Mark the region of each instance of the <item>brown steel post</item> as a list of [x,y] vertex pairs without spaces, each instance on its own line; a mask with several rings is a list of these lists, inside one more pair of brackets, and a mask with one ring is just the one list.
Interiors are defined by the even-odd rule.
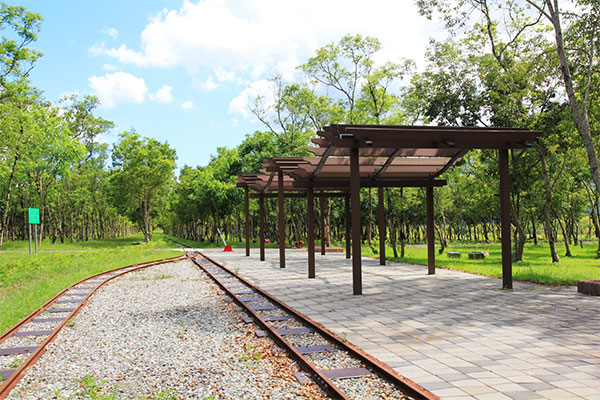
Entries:
[[512,266],[511,243],[510,198],[510,183],[509,166],[508,149],[499,149],[499,156],[500,182],[500,203],[501,225],[502,266],[502,274],[503,288],[508,289],[512,289]]
[[259,202],[259,230],[260,252],[260,261],[265,261],[265,225],[264,221],[265,217],[264,206],[264,197],[263,193],[260,193]]
[[427,240],[428,262],[428,274],[435,274],[435,243],[434,220],[434,208],[433,187],[427,187],[426,190],[427,226]]
[[324,213],[325,207],[324,208],[325,199],[324,197],[320,197],[319,207],[320,209],[320,229],[321,251],[321,255],[325,255],[325,217]]
[[249,221],[250,217],[249,208],[249,188],[245,186],[245,229],[246,251],[246,256],[250,256],[250,226]]
[[379,248],[380,254],[380,265],[386,265],[385,243],[386,241],[386,229],[384,211],[384,188],[379,186],[378,191],[378,218],[379,238],[380,244]]
[[345,197],[345,228],[346,232],[345,236],[346,252],[346,258],[350,260],[351,254],[351,238],[350,240],[351,232],[351,227],[350,204],[350,199],[347,194]]
[[307,187],[307,229],[308,251],[308,278],[315,278],[315,255],[314,214],[314,191],[312,186]]
[[278,220],[279,242],[280,268],[285,268],[285,217],[284,200],[283,171],[279,170],[278,173]]
[[352,224],[352,249],[353,295],[362,295],[361,248],[361,229],[360,206],[360,186],[359,163],[359,151],[358,147],[351,148],[350,157],[351,202]]

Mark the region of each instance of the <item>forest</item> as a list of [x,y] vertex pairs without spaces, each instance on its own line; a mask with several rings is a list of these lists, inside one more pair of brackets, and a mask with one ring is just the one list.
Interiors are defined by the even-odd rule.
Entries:
[[[186,240],[218,241],[217,231],[223,231],[228,240],[243,240],[243,192],[235,185],[238,174],[259,172],[265,158],[276,156],[311,156],[306,148],[322,127],[334,123],[363,124],[523,127],[544,132],[543,137],[528,150],[511,150],[511,214],[514,262],[525,259],[525,243],[548,244],[548,261],[557,262],[585,241],[593,241],[600,252],[600,171],[597,154],[600,143],[600,4],[593,0],[579,0],[567,11],[558,9],[558,0],[527,0],[507,3],[495,0],[460,0],[451,6],[444,2],[418,0],[418,6],[425,17],[439,19],[447,31],[447,39],[430,41],[425,64],[418,67],[414,60],[380,61],[379,55],[383,45],[377,38],[352,33],[324,46],[297,67],[304,79],[292,83],[277,75],[270,80],[271,95],[254,97],[249,109],[263,129],[248,133],[240,144],[224,143],[206,166],[182,166],[176,176],[176,151],[168,145],[131,130],[120,133],[118,141],[110,146],[100,140],[115,125],[98,115],[99,100],[92,96],[67,96],[54,105],[44,98],[42,90],[31,85],[28,74],[42,54],[34,49],[43,18],[21,7],[1,4],[0,23],[5,34],[0,44],[0,242],[27,239],[27,208],[40,208],[39,241],[75,241],[124,236],[140,230],[148,242],[156,228]],[[494,151],[470,151],[456,167],[442,175],[449,185],[435,190],[435,228],[440,254],[452,243],[493,243],[499,241],[498,156]],[[385,189],[388,236],[395,256],[403,256],[405,246],[425,241],[425,193],[419,188]],[[328,244],[344,241],[344,199],[329,199],[325,207],[325,227]],[[291,243],[305,239],[306,203],[300,199],[287,199],[286,239]],[[376,193],[363,188],[361,202],[364,245],[376,249]],[[271,241],[276,240],[276,200],[267,200],[266,232]],[[251,231],[257,241],[258,207],[251,201]],[[566,252],[558,254],[558,243]]]

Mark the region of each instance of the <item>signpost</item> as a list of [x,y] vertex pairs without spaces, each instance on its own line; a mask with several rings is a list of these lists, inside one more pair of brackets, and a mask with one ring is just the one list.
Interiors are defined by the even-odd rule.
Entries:
[[37,225],[40,223],[39,210],[38,208],[29,208],[28,210],[29,222],[29,252],[31,255],[32,251],[31,228],[32,223],[34,226],[34,234],[35,252],[36,254],[38,249],[37,238]]

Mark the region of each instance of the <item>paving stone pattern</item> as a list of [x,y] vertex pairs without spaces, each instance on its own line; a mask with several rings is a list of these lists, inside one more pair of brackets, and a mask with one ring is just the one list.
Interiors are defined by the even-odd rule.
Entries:
[[363,296],[352,296],[351,263],[343,254],[316,255],[316,279],[307,279],[307,255],[305,250],[287,250],[286,269],[279,268],[278,249],[267,249],[265,262],[259,261],[258,250],[253,250],[250,257],[245,257],[244,249],[236,249],[232,254],[209,249],[204,253],[225,264],[270,293],[386,363],[399,373],[415,381],[444,399],[450,400],[467,399],[600,399],[600,298],[578,294],[575,287],[553,287],[515,282],[513,291],[501,290],[501,280],[459,272],[439,269],[435,275],[428,276],[425,267],[396,263],[380,267],[378,260],[363,259]]

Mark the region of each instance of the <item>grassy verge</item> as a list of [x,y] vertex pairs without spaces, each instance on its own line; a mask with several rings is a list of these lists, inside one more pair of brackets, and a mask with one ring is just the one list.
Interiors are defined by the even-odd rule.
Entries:
[[[52,244],[50,240],[44,240],[38,249],[42,251],[79,250],[83,250],[106,249],[111,248],[113,249],[125,247],[131,248],[133,244],[141,242],[136,248],[149,249],[167,248],[172,247],[172,243],[165,240],[161,233],[157,233],[153,235],[152,241],[148,243],[144,243],[143,234],[139,233],[128,237],[109,239],[103,239],[74,242],[67,240],[63,243],[57,242]],[[29,242],[25,240],[23,241],[5,241],[0,249],[0,251],[29,251]]]
[[[522,281],[553,285],[577,285],[578,280],[587,280],[600,279],[600,261],[596,257],[597,243],[586,243],[583,249],[578,246],[571,246],[572,257],[561,256],[560,263],[555,264],[551,263],[548,244],[533,245],[527,243],[524,254],[524,261],[513,264],[513,279]],[[436,267],[467,272],[487,276],[502,277],[502,267],[501,248],[499,243],[485,244],[465,244],[461,243],[446,250],[462,253],[461,258],[448,258],[447,252],[442,255],[436,254]],[[425,245],[407,247],[405,258],[393,258],[391,246],[386,249],[387,260],[423,265],[427,265],[427,250]],[[209,248],[222,247],[222,243],[196,242],[167,235],[163,236],[172,239],[191,247],[200,248]],[[472,251],[488,251],[491,255],[482,260],[470,260],[467,254]],[[363,256],[372,257],[379,257],[368,247],[363,247]],[[227,242],[235,248],[245,248],[245,242]],[[558,245],[557,250],[560,255],[564,254],[565,250],[564,245]],[[267,243],[265,247],[272,248],[279,247],[276,243]],[[251,247],[258,247],[258,243],[251,243]],[[339,247],[344,247],[343,242]]]
[[59,292],[70,285],[89,276],[111,269],[137,263],[170,257],[182,254],[182,252],[164,250],[146,251],[128,246],[127,250],[123,248],[61,253],[39,253],[35,255],[30,255],[26,253],[0,253],[0,333],[4,331]]
[[[168,238],[193,248],[224,248],[222,241],[216,242],[208,242],[206,241],[202,242],[184,239],[169,235],[161,234],[163,238]],[[227,244],[231,245],[234,248],[245,248],[245,242],[235,241],[227,241]],[[265,248],[278,248],[278,243],[265,243]],[[259,248],[259,243],[251,243],[251,248]]]
[[[537,245],[528,244],[525,249],[524,256],[524,261],[513,263],[513,276],[515,280],[554,285],[576,285],[579,280],[587,280],[600,279],[600,261],[596,257],[596,245],[588,244],[582,248],[573,246],[571,250],[573,257],[561,257],[560,262],[555,264],[551,262],[548,245]],[[449,258],[445,252],[442,256],[436,253],[436,266],[443,268],[468,272],[487,276],[502,277],[502,266],[501,249],[499,244],[493,245],[483,245],[468,247],[451,247],[446,250],[461,253],[461,258]],[[427,249],[422,247],[407,247],[404,259],[390,257],[393,253],[391,248],[386,248],[386,257],[390,260],[423,265],[427,265]],[[482,260],[472,260],[468,258],[468,253],[472,251],[488,251],[491,255]],[[373,257],[379,257],[369,248],[363,248],[363,255]],[[558,252],[561,256],[565,251],[564,246],[558,246]]]

